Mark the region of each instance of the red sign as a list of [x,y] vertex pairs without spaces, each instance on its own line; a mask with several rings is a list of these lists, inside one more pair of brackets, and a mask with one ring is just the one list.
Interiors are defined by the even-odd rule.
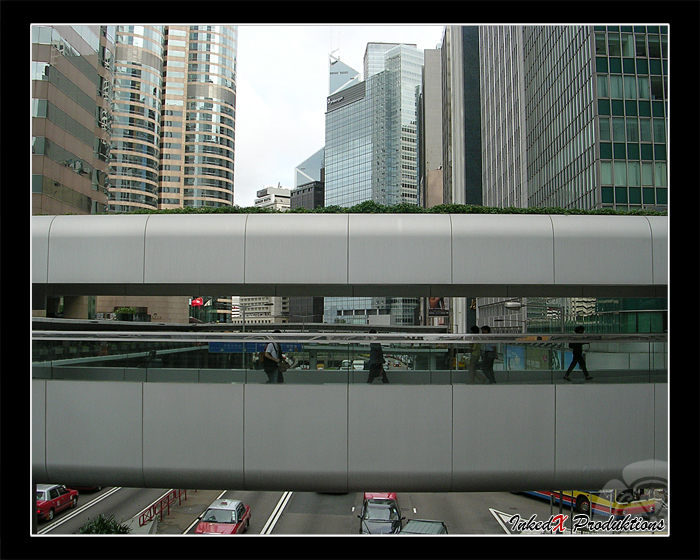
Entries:
[[202,306],[203,304],[203,298],[201,297],[196,298],[192,299],[191,304],[191,306]]

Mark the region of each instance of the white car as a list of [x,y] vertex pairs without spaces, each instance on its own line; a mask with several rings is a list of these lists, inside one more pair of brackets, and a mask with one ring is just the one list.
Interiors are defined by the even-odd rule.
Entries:
[[355,370],[356,371],[361,371],[365,369],[365,361],[360,359],[351,361],[349,360],[343,360],[339,369],[349,371]]

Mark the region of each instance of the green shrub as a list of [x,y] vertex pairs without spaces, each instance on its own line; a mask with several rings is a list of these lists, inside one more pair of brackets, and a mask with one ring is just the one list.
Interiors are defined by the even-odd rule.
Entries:
[[403,203],[392,205],[383,205],[371,200],[348,207],[333,205],[312,210],[300,208],[284,212],[268,208],[231,206],[219,207],[190,207],[160,210],[136,210],[131,214],[219,214],[242,213],[331,213],[416,213],[439,214],[551,214],[562,215],[630,215],[667,216],[667,211],[636,210],[632,211],[621,211],[610,209],[583,210],[572,208],[568,209],[556,207],[541,207],[521,208],[513,207],[501,208],[476,205],[450,204],[437,205],[430,208],[423,208],[415,204]]
[[90,520],[80,527],[78,532],[81,534],[127,534],[131,532],[131,528],[126,524],[117,522],[114,518],[114,514],[107,518],[101,513],[96,519]]

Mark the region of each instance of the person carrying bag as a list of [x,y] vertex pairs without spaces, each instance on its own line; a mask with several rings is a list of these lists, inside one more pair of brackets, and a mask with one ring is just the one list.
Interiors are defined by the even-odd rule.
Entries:
[[[283,356],[279,343],[274,341],[270,341],[265,349],[263,357],[263,368],[268,377],[268,381],[265,383],[284,383],[283,374],[289,367]],[[275,329],[274,333],[280,333],[281,331]]]

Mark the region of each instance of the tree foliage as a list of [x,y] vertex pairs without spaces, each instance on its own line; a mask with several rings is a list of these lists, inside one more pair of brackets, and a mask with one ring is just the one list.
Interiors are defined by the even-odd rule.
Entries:
[[622,211],[610,209],[583,210],[572,208],[548,207],[539,207],[523,208],[513,207],[501,208],[476,205],[448,204],[437,205],[429,208],[424,208],[415,204],[403,203],[392,205],[383,205],[370,200],[348,207],[333,205],[312,210],[301,208],[285,211],[274,210],[269,208],[232,206],[218,207],[190,207],[160,210],[135,210],[130,214],[219,214],[242,213],[266,213],[270,214],[289,213],[322,213],[326,214],[341,213],[351,213],[376,214],[385,213],[456,214],[544,214],[567,215],[611,215],[620,216],[624,215],[645,216],[666,216],[667,212],[644,210]]
[[101,514],[96,519],[90,520],[80,527],[78,532],[81,534],[127,534],[131,532],[131,528],[126,524],[116,521],[113,514],[108,518]]

